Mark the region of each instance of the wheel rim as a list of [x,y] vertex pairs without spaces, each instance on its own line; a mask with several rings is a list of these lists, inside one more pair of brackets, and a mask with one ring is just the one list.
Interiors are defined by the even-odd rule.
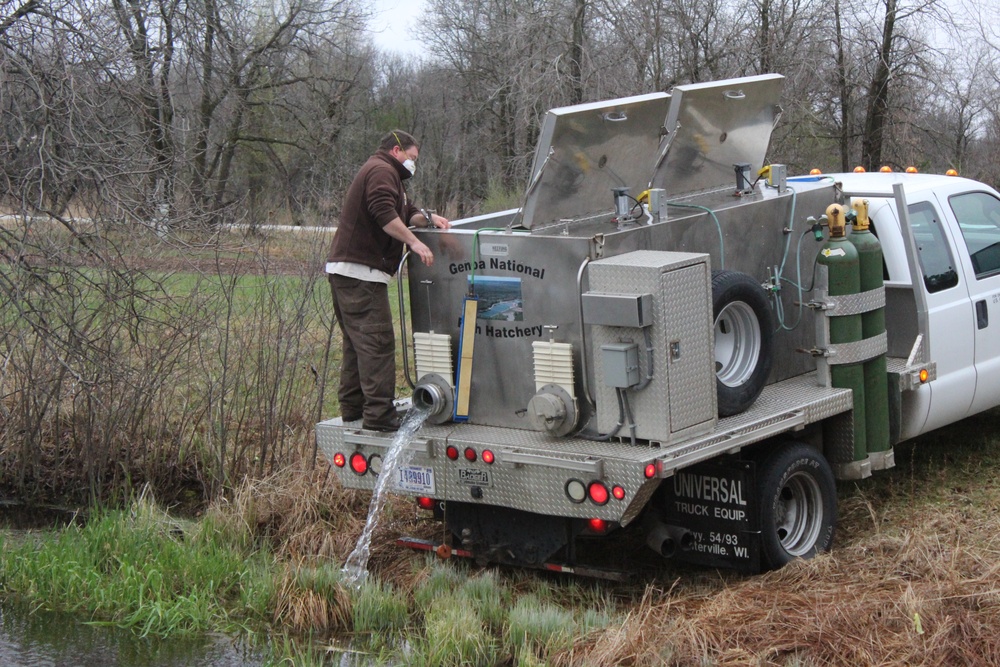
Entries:
[[747,382],[756,367],[761,347],[761,333],[759,323],[753,309],[743,301],[734,301],[723,308],[715,320],[715,357],[717,377],[726,386],[737,387]]
[[781,489],[775,512],[775,527],[778,538],[783,548],[792,556],[804,556],[815,546],[823,520],[822,494],[817,479],[805,473],[799,472],[792,475]]

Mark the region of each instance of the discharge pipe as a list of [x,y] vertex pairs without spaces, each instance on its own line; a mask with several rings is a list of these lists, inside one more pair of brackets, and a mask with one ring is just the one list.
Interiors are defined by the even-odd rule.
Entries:
[[449,383],[438,374],[430,373],[421,377],[413,391],[412,400],[414,407],[422,411],[429,411],[427,421],[434,424],[442,424],[452,419],[454,408],[454,391]]

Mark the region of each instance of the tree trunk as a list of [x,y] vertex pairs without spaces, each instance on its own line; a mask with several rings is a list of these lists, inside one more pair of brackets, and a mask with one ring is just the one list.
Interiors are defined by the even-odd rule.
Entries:
[[894,28],[897,9],[897,0],[885,0],[886,15],[883,27],[882,39],[874,74],[869,91],[869,103],[862,143],[862,164],[866,169],[871,170],[879,168],[882,162],[882,152],[885,128],[889,117],[889,88],[893,53],[892,49]]

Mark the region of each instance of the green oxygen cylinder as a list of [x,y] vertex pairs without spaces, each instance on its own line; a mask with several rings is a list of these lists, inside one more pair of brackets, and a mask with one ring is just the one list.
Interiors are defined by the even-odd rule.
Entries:
[[[883,353],[863,363],[865,402],[866,445],[873,470],[883,469],[890,466],[888,455],[890,448],[887,365],[886,357]],[[854,199],[851,204],[855,214],[854,228],[848,238],[858,251],[860,270],[860,291],[865,292],[883,287],[883,258],[880,242],[869,229],[868,202],[863,199]],[[885,332],[885,316],[884,307],[861,314],[863,339],[875,338]]]
[[[831,236],[821,249],[817,262],[828,268],[828,292],[830,296],[845,296],[860,293],[860,268],[858,251],[846,236],[846,223],[843,207],[833,203],[826,211]],[[859,363],[851,364],[830,364],[831,383],[834,387],[851,389],[853,393],[853,462],[859,462],[867,459],[866,429],[866,412],[863,365]],[[860,341],[863,337],[861,314],[837,316],[835,311],[826,311],[829,319],[830,343],[835,345]]]

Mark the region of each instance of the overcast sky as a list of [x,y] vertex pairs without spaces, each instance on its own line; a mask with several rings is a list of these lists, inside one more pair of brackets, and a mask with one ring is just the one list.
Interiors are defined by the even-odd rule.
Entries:
[[371,23],[371,27],[375,44],[380,48],[386,50],[392,50],[402,53],[418,53],[421,45],[412,37],[422,15],[423,9],[425,4],[423,0],[373,0],[376,13]]

